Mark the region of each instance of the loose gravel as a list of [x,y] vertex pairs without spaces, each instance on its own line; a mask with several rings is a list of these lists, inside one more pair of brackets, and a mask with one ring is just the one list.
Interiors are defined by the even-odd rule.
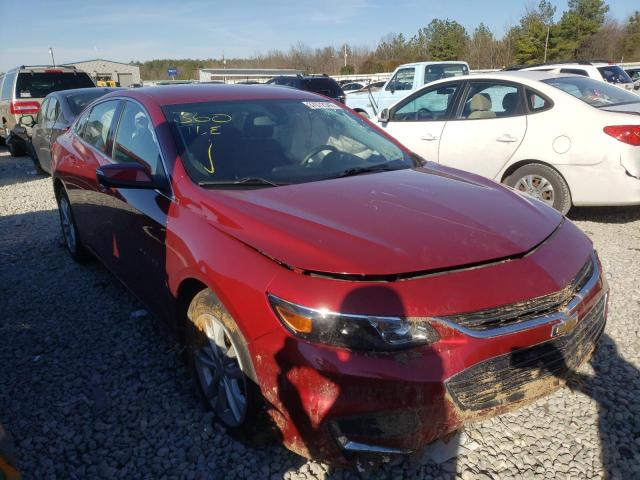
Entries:
[[[37,174],[29,157],[11,158],[3,147],[0,151],[0,370],[0,422],[14,437],[18,465],[25,479],[145,478],[206,479],[338,479],[361,478],[357,471],[337,469],[303,459],[275,444],[255,449],[235,441],[198,402],[177,345],[162,323],[142,312],[143,307],[97,262],[81,268],[64,252],[50,177]],[[397,479],[406,478],[485,479],[640,478],[640,342],[638,334],[640,298],[640,207],[576,210],[569,216],[595,241],[612,290],[608,326],[594,361],[580,370],[569,386],[523,409],[465,428],[465,442],[457,457],[437,464],[431,459],[396,462],[364,474],[363,478]]]

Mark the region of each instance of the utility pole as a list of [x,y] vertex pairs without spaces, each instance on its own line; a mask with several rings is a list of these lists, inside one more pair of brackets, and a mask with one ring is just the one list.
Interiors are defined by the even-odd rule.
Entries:
[[550,25],[547,26],[547,31],[545,44],[544,57],[543,63],[546,63],[547,59],[547,54],[549,37],[550,29]]
[[56,66],[54,57],[53,48],[51,47],[49,47],[49,53],[51,56],[53,68],[54,67]]
[[346,69],[347,65],[347,45],[345,42],[344,47],[344,66]]

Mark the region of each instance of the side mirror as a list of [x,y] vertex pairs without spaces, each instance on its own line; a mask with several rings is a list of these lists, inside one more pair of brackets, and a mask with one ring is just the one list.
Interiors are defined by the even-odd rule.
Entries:
[[378,119],[380,122],[385,123],[389,121],[390,119],[390,112],[388,108],[384,108],[379,114]]
[[22,115],[20,118],[18,123],[22,126],[28,127],[32,127],[36,123],[34,117],[31,115]]
[[390,92],[393,94],[396,90],[395,85],[395,81],[393,81],[390,85]]
[[104,187],[144,189],[162,189],[166,187],[166,182],[153,177],[143,165],[135,163],[126,163],[122,164],[112,164],[99,167],[96,171],[96,176],[98,184]]

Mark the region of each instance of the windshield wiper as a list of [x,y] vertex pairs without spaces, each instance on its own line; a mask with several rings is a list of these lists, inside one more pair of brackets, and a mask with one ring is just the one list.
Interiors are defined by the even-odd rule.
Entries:
[[366,173],[386,171],[392,171],[401,169],[404,167],[399,167],[401,168],[391,166],[387,163],[383,164],[379,164],[366,167],[360,167],[347,169],[334,176],[329,178],[340,178],[345,177],[354,176]]
[[244,178],[233,180],[205,180],[198,182],[198,186],[232,186],[237,185],[260,186],[271,186],[275,187],[285,185],[287,184],[282,183],[276,183],[261,177],[244,177]]

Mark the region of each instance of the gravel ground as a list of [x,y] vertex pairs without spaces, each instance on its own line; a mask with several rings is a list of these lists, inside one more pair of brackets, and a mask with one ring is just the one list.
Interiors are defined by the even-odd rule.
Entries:
[[[308,462],[277,445],[258,448],[248,448],[230,437],[199,404],[174,341],[159,320],[136,315],[143,307],[96,262],[80,268],[64,252],[50,178],[37,174],[29,158],[13,158],[0,148],[0,303],[3,315],[0,326],[0,422],[14,435],[18,464],[25,479],[74,478],[346,479],[360,477],[355,471],[330,468],[315,462]],[[640,342],[638,335],[640,299],[640,207],[635,208],[578,210],[570,216],[595,241],[612,288],[609,321],[595,360],[578,372],[575,382],[552,395],[518,411],[467,427],[465,444],[458,457],[438,464],[431,460],[398,462],[362,476],[368,478],[508,479],[513,478],[640,478]]]

